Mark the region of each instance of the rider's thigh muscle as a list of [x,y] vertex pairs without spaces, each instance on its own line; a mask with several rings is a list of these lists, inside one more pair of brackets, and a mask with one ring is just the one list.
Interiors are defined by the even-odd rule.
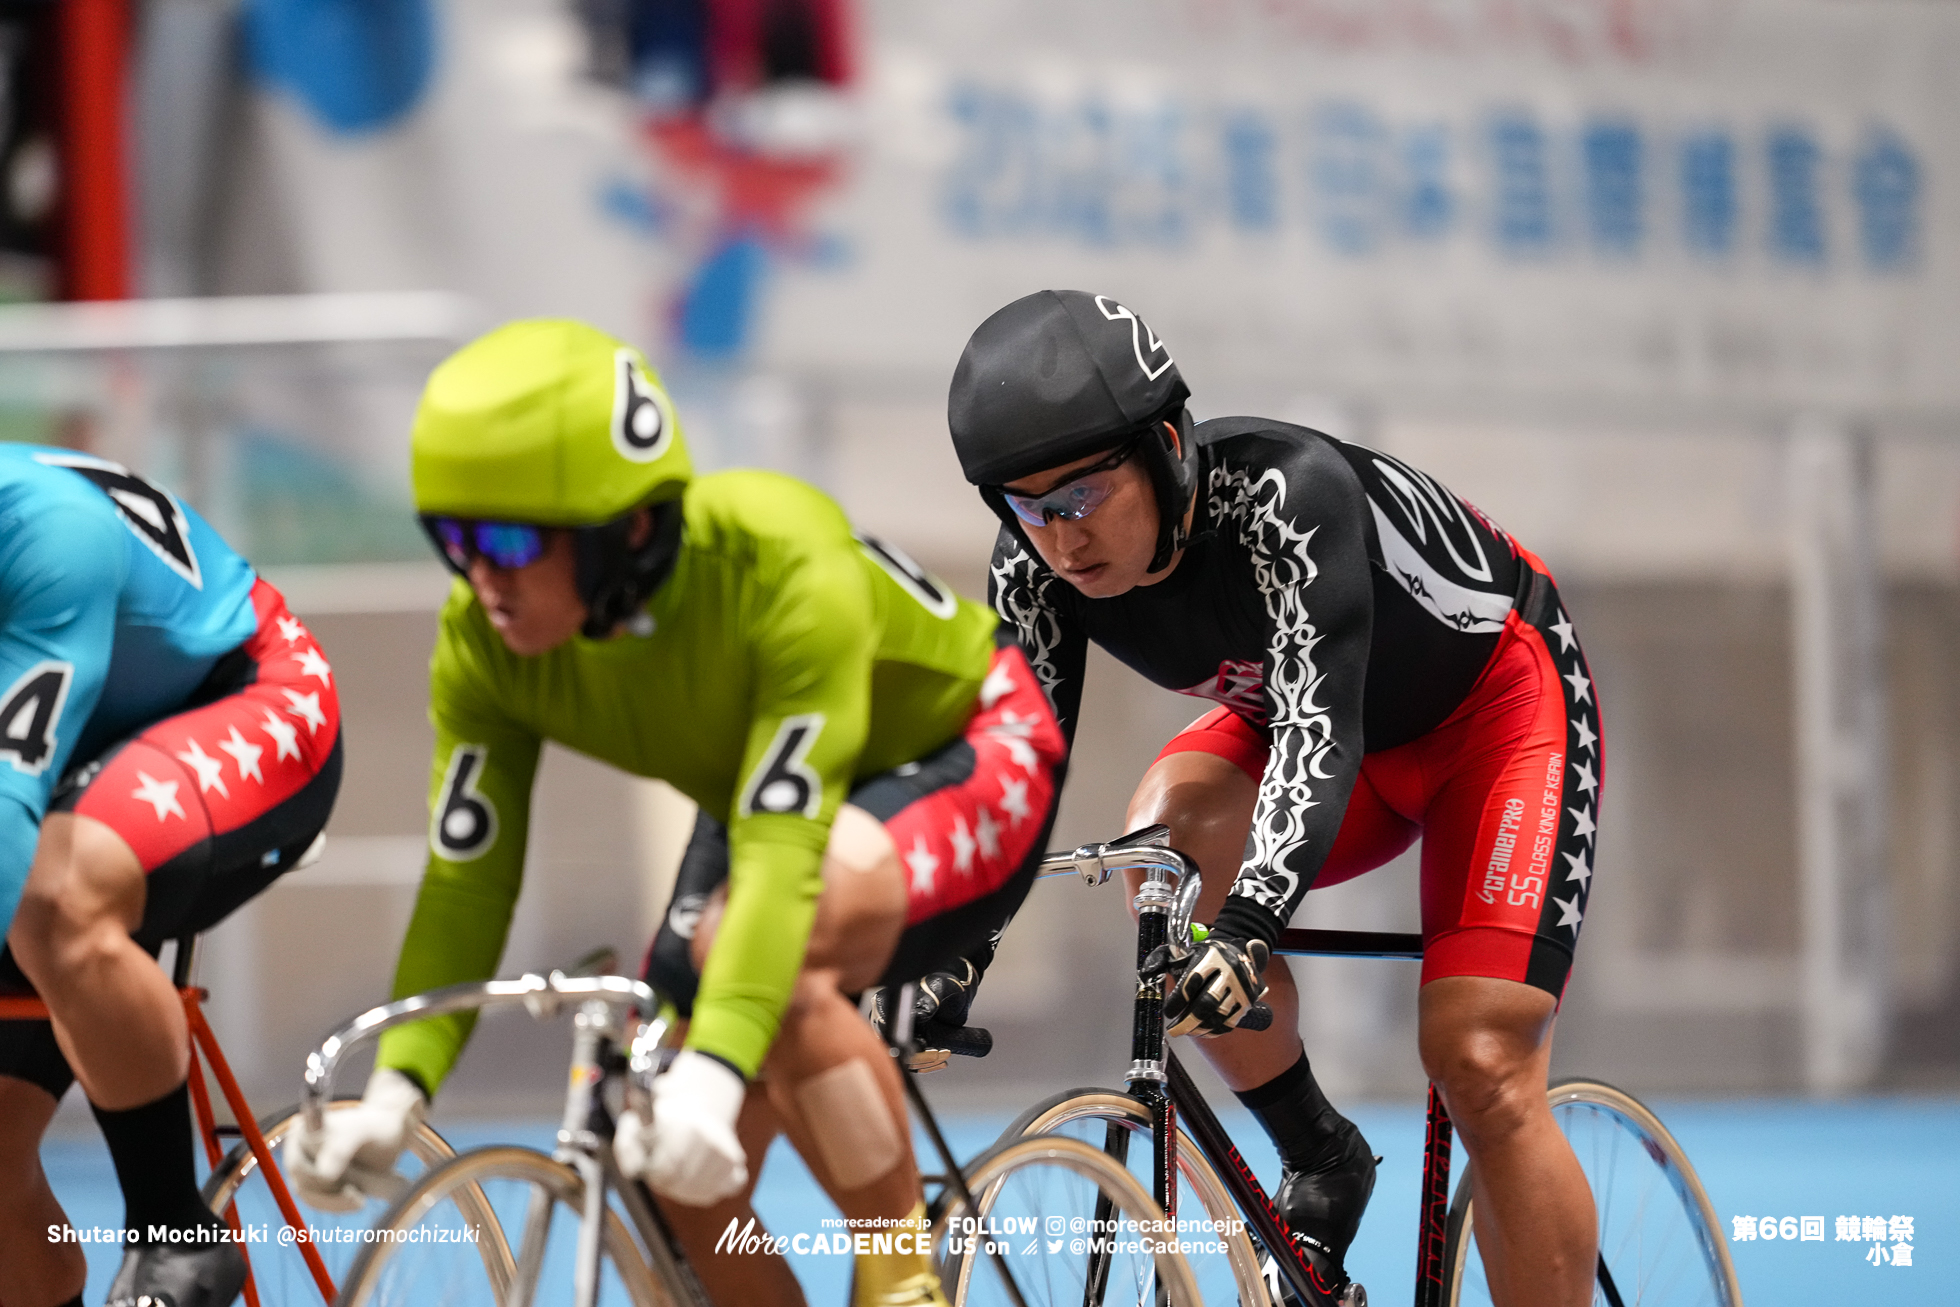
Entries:
[[[805,956],[805,969],[835,968],[847,993],[874,985],[889,960],[905,924],[907,906],[905,880],[896,849],[881,823],[858,807],[847,804],[839,808],[821,868],[824,883]],[[691,945],[692,962],[698,972],[704,966],[726,902],[726,884],[717,888],[705,906]]]

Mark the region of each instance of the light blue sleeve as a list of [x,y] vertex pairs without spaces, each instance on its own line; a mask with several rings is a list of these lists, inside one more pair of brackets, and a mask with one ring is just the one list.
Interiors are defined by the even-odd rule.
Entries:
[[9,928],[33,859],[41,821],[54,784],[68,767],[74,747],[101,694],[112,652],[118,598],[127,566],[125,531],[110,512],[57,502],[0,524],[0,687],[0,936]]

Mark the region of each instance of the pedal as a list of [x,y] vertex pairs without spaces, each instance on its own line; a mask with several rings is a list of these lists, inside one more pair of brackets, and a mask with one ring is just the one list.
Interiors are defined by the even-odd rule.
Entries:
[[1261,1256],[1260,1271],[1272,1301],[1279,1307],[1367,1307],[1367,1292],[1359,1282],[1329,1274],[1320,1255],[1310,1247],[1302,1249],[1309,1264],[1309,1280],[1316,1291],[1309,1299],[1303,1300],[1280,1270],[1271,1252],[1255,1241]]

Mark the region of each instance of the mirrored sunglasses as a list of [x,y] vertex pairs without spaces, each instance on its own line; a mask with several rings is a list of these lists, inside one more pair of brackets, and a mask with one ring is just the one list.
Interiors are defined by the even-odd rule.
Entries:
[[546,529],[530,524],[477,520],[425,514],[422,519],[425,529],[451,567],[465,573],[476,558],[481,557],[497,568],[509,570],[527,566],[542,557],[547,548]]
[[1079,521],[1092,513],[1106,501],[1117,487],[1116,471],[1132,456],[1138,444],[1135,439],[1111,453],[1108,457],[1077,472],[1039,496],[1025,496],[1002,490],[1003,498],[1019,520],[1030,526],[1043,527],[1052,519]]

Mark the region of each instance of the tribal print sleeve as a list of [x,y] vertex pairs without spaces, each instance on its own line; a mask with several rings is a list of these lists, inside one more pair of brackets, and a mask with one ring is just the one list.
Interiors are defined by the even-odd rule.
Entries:
[[990,567],[988,601],[1022,649],[1039,680],[1071,747],[1078,723],[1087,641],[1083,628],[1063,607],[1069,587],[1052,573],[1018,534],[1004,527],[999,534]]
[[1215,925],[1231,934],[1273,941],[1310,889],[1340,826],[1364,753],[1362,707],[1371,633],[1372,586],[1362,490],[1345,461],[1326,444],[1314,441],[1252,466],[1221,457],[1210,473],[1210,519],[1244,551],[1271,629],[1264,670],[1272,749],[1259,790],[1245,862]]

